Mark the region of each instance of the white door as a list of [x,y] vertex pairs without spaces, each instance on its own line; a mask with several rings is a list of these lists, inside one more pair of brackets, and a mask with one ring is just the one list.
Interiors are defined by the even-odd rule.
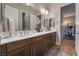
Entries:
[[78,56],[79,54],[79,3],[77,4],[76,5],[76,31],[75,35],[76,33],[75,40],[76,38],[75,43],[75,49]]

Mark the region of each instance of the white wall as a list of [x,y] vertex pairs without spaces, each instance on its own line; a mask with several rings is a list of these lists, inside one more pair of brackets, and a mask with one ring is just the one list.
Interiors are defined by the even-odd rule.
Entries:
[[79,56],[79,4],[77,2],[76,7],[76,35],[75,40],[76,38],[75,43],[75,49],[78,56]]
[[50,6],[50,13],[53,17],[54,15],[55,23],[55,27],[57,31],[58,39],[56,39],[56,44],[59,45],[60,45],[60,39],[61,41],[60,36],[60,8],[58,4],[54,4]]
[[54,5],[53,3],[50,7],[50,14],[54,16],[55,20],[55,27],[57,31],[58,37],[56,40],[56,44],[59,45],[61,44],[61,40],[60,29],[60,21],[61,19],[60,12],[61,14],[60,9],[61,7],[69,4],[70,3],[64,4],[66,3],[60,3],[62,4],[58,3],[60,4],[56,3]]
[[60,35],[60,9],[59,5],[55,5],[53,8],[53,13],[52,14],[54,15],[55,21],[55,27],[57,31],[58,37],[56,40],[56,44],[60,45],[61,41],[60,43],[61,40]]

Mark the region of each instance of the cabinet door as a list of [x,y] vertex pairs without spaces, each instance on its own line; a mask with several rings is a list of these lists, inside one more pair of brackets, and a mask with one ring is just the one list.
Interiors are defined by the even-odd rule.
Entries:
[[1,45],[0,47],[0,57],[1,55]]
[[31,46],[28,46],[21,48],[14,51],[7,54],[9,56],[30,56],[31,54]]
[[52,42],[53,40],[53,45],[55,45],[56,41],[56,32],[54,32],[53,35],[53,39]]
[[50,40],[50,49],[53,45],[53,34],[51,34],[51,36],[49,40]]
[[54,39],[53,41],[55,46],[56,40],[56,31],[53,36],[54,36],[53,40]]
[[0,55],[5,56],[6,56],[7,48],[6,50],[6,45],[1,45],[0,48]]
[[49,36],[45,36],[42,41],[42,53],[45,54],[49,49]]
[[49,44],[49,40],[50,39],[46,38],[44,39],[42,45],[43,43],[43,50],[46,52],[48,49]]
[[31,56],[31,49],[32,49],[30,45],[25,47],[24,48],[21,52],[20,50],[21,56]]
[[33,48],[32,53],[33,51],[33,56],[41,56],[42,55],[42,51],[41,53],[42,49],[40,48],[42,48],[41,44],[42,46],[41,41],[39,41],[33,44]]

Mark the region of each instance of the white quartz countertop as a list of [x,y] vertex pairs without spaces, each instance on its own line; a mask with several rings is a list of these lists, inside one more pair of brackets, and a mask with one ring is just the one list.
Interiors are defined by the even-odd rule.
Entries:
[[35,33],[30,35],[20,36],[21,37],[17,36],[16,36],[4,39],[1,39],[0,44],[0,45],[12,42],[22,40],[34,37],[46,34],[54,32],[56,32],[56,30],[54,30],[52,31],[40,32]]

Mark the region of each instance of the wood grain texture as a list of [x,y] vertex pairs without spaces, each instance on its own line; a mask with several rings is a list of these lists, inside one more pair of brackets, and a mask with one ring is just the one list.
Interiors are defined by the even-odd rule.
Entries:
[[0,47],[0,57],[1,55],[1,45]]
[[[2,51],[1,49],[2,55],[15,56],[37,56],[44,55],[55,43],[56,37],[55,33],[49,33],[47,34],[35,37],[34,37],[27,39],[18,41],[5,44],[1,46],[1,47]],[[54,36],[55,36],[55,37],[54,38]]]

